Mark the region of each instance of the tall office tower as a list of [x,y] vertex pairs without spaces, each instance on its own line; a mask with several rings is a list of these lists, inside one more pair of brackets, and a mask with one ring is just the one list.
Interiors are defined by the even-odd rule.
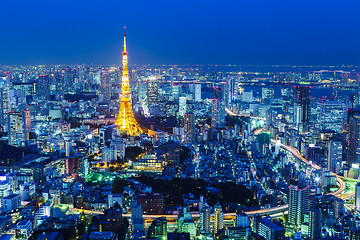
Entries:
[[101,73],[101,90],[102,98],[104,102],[110,102],[111,98],[111,91],[110,93],[111,87],[111,79],[109,71],[105,70],[102,70]]
[[340,171],[341,166],[342,162],[342,157],[343,147],[341,142],[336,140],[332,140],[329,142],[328,149],[328,170],[330,171],[338,174]]
[[357,164],[359,163],[360,149],[360,115],[354,115],[350,117],[349,123],[349,127],[348,148],[348,157],[347,162],[349,167],[353,167],[353,164]]
[[39,75],[39,77],[36,82],[35,87],[36,94],[39,99],[48,100],[50,97],[50,77],[47,75]]
[[230,103],[234,102],[236,100],[238,91],[237,80],[235,77],[231,77],[228,79],[229,87],[229,99]]
[[203,234],[209,234],[210,232],[210,222],[211,208],[209,207],[204,207],[201,209],[200,216],[200,233]]
[[358,182],[355,186],[355,209],[356,213],[360,213],[360,182]]
[[262,88],[262,102],[266,104],[269,104],[270,103],[270,99],[274,98],[274,89],[272,88]]
[[223,82],[222,85],[222,99],[226,107],[229,103],[229,97],[230,91],[230,87],[228,82]]
[[301,231],[303,235],[304,235],[306,239],[319,239],[321,234],[321,222],[322,220],[321,213],[320,209],[311,209],[309,212],[309,213],[304,214],[304,222],[301,227]]
[[179,117],[184,117],[185,114],[187,110],[186,99],[186,97],[179,97]]
[[302,123],[305,124],[309,123],[310,119],[311,111],[311,102],[310,87],[306,86],[305,87],[301,87],[297,86],[299,87],[295,87],[294,96],[294,103],[301,106],[302,108]]
[[291,181],[289,188],[288,200],[289,210],[289,215],[288,220],[290,224],[299,226],[303,223],[304,219],[304,214],[309,212],[309,193],[310,195],[309,187],[299,187],[297,181]]
[[343,129],[343,123],[345,111],[344,110],[344,104],[339,102],[333,101],[326,101],[328,102],[324,102],[318,103],[319,111],[318,119],[319,127],[322,130],[328,130],[333,131],[337,133],[342,133]]
[[132,233],[141,232],[145,231],[144,230],[144,227],[143,212],[141,205],[135,201],[131,203],[131,217]]
[[222,101],[218,99],[214,99],[212,103],[211,114],[211,127],[214,128],[225,128],[225,105]]
[[300,105],[295,105],[294,108],[294,114],[293,123],[297,126],[301,124],[302,122],[302,109]]
[[195,84],[195,91],[194,96],[195,94],[194,98],[195,102],[197,102],[201,101],[201,84]]
[[147,99],[148,105],[156,104],[158,100],[158,82],[157,78],[153,77],[149,77],[147,80]]
[[223,212],[221,206],[219,202],[217,202],[214,207],[214,228],[213,226],[214,231],[214,235],[220,230],[224,227],[223,219],[224,217]]
[[173,86],[174,84],[174,70],[172,67],[170,70],[170,86]]
[[21,146],[25,146],[25,141],[29,139],[29,135],[31,128],[30,112],[29,110],[25,110],[21,112],[15,112],[13,111],[8,113],[8,141],[9,145]]
[[143,131],[137,122],[135,118],[132,110],[131,101],[131,97],[129,83],[128,66],[127,68],[128,63],[126,47],[126,36],[124,32],[124,47],[123,58],[122,65],[123,63],[122,78],[122,82],[120,98],[120,106],[118,115],[115,124],[119,127],[121,132],[125,132],[129,135],[136,135],[143,132]]
[[184,129],[185,139],[185,143],[190,144],[191,144],[195,142],[195,115],[192,113],[185,113],[184,118]]
[[9,110],[9,96],[7,80],[4,80],[0,82],[0,125],[5,126],[7,122],[7,119],[6,114]]

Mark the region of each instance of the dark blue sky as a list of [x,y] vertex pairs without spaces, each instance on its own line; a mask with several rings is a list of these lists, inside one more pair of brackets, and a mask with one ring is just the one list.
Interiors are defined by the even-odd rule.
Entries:
[[71,0],[34,0],[30,1],[20,0],[1,0],[0,5],[0,64],[71,64],[75,63],[120,64],[122,43],[123,25],[127,26],[129,61],[134,64],[266,64],[313,64],[324,65],[351,64],[360,65],[360,1],[318,0],[241,0],[201,1],[141,0],[115,1],[99,0],[95,1]]

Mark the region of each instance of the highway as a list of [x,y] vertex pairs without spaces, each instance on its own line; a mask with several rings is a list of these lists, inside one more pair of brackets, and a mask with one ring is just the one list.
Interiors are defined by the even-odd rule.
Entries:
[[[280,147],[290,152],[297,158],[307,164],[312,165],[310,166],[317,170],[321,169],[321,167],[313,163],[311,163],[301,155],[299,151],[295,148],[287,145],[281,144],[280,143]],[[329,194],[336,196],[340,198],[349,198],[349,194],[343,194],[344,190],[345,190],[346,186],[345,182],[342,180],[342,176],[340,176],[332,172],[331,173],[332,176],[336,176],[337,182],[339,183],[339,187],[337,191],[336,191]],[[225,110],[227,114],[231,115],[232,116],[242,116],[231,111],[230,109],[226,108]],[[262,129],[258,129],[259,130],[255,130],[257,135]],[[258,118],[250,116],[249,116],[247,116],[256,119],[260,119]],[[272,139],[271,142],[276,143],[276,141]]]
[[[311,163],[301,155],[299,151],[297,149],[287,145],[281,144],[280,143],[280,147],[290,152],[296,157],[305,163],[317,170],[321,169],[321,167],[313,163]],[[332,176],[336,176],[337,181],[339,185],[339,189],[334,192],[330,193],[329,194],[340,197],[340,198],[346,196],[342,194],[345,189],[346,185],[344,181],[343,182],[342,177],[332,172],[331,174]],[[273,140],[271,140],[274,144],[276,141],[272,139]],[[347,196],[348,198],[348,195]]]
[[[277,214],[288,210],[288,205],[286,204],[281,206],[271,208],[256,210],[244,212],[248,215],[251,216],[258,214],[261,215],[268,215]],[[146,220],[153,220],[157,218],[164,217],[171,221],[172,220],[176,220],[178,216],[177,214],[144,214],[143,217]],[[101,211],[94,211],[75,208],[70,208],[69,210],[74,212],[78,212],[82,213],[83,212],[86,214],[96,214],[94,215],[101,214],[99,215],[105,214]],[[236,215],[236,213],[224,213],[224,219],[234,219]],[[200,218],[200,214],[195,212],[191,214],[194,219],[198,219]],[[130,218],[132,214],[124,214],[121,216]]]
[[256,117],[248,115],[243,114],[245,115],[243,115],[237,114],[231,111],[230,109],[226,108],[225,109],[226,113],[232,116],[247,117],[249,117],[253,119],[261,120],[265,120],[265,118]]

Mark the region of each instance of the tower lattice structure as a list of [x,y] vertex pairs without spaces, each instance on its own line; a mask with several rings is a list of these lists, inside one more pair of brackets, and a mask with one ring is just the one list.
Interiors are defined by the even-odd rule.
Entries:
[[123,65],[122,74],[122,84],[120,98],[120,106],[118,115],[116,120],[115,125],[119,126],[121,132],[125,132],[129,135],[137,135],[144,132],[143,131],[137,122],[135,118],[132,110],[131,101],[131,97],[129,84],[128,63],[128,59],[126,47],[126,34],[124,31],[124,50],[122,54],[122,67]]

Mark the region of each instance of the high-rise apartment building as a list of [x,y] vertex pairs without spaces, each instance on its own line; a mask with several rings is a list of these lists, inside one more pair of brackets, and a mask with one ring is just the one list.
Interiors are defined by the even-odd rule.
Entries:
[[214,236],[220,230],[224,227],[224,222],[223,224],[224,218],[223,212],[221,206],[219,202],[217,202],[214,207],[214,228],[213,226],[214,232]]
[[201,209],[200,216],[200,230],[201,234],[209,234],[210,232],[210,220],[211,208],[209,207],[204,207]]
[[309,187],[300,187],[296,181],[291,181],[289,188],[288,200],[289,210],[289,215],[288,220],[290,224],[299,226],[303,223],[304,219],[304,214],[309,212],[309,196],[310,192]]

